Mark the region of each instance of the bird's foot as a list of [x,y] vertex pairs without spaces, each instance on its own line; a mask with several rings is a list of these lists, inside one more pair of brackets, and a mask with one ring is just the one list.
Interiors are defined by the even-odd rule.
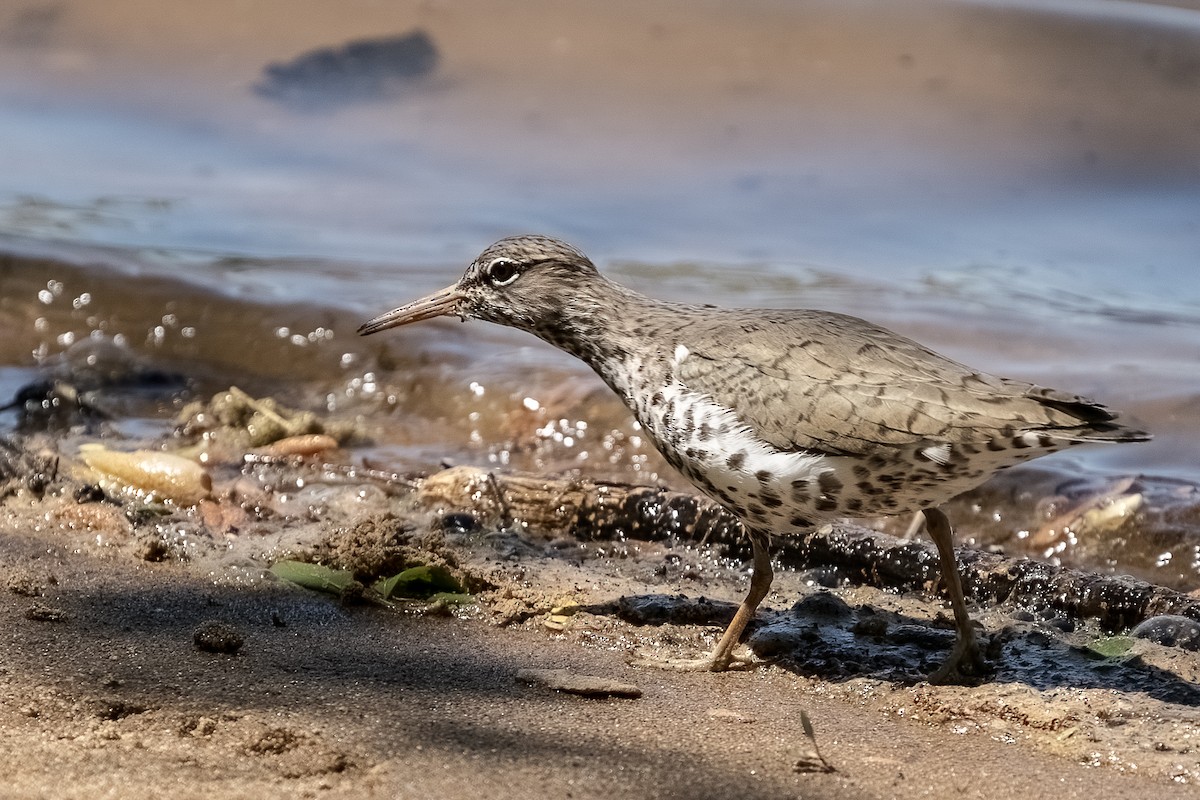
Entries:
[[634,666],[656,668],[677,671],[718,672],[753,669],[767,662],[748,651],[745,656],[731,652],[722,654],[716,650],[705,656],[693,659],[675,658],[664,658],[640,652],[629,662]]
[[928,682],[935,685],[952,684],[971,684],[987,673],[987,665],[978,647],[972,630],[969,635],[960,635],[945,662],[928,676]]

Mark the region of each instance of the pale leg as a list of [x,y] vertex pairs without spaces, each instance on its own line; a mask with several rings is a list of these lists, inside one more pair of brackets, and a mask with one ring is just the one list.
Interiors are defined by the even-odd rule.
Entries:
[[750,530],[748,534],[752,545],[752,574],[749,590],[713,651],[703,658],[686,660],[666,660],[647,658],[639,658],[632,663],[642,666],[651,666],[670,669],[720,672],[733,668],[745,668],[753,666],[756,662],[751,658],[735,656],[734,652],[747,625],[753,617],[759,605],[768,593],[773,579],[768,535]]
[[957,636],[954,647],[946,661],[929,676],[929,681],[935,684],[951,682],[962,679],[966,675],[978,675],[984,670],[984,662],[976,644],[973,624],[966,607],[964,594],[953,547],[953,531],[945,514],[938,509],[929,508],[923,511],[926,519],[928,532],[938,550],[942,575],[954,614]]

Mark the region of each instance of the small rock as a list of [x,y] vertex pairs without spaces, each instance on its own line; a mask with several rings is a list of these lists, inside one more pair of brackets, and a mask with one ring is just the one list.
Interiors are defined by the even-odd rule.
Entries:
[[99,502],[105,499],[105,494],[102,488],[97,484],[86,484],[78,487],[73,496],[76,502],[80,504]]
[[157,537],[151,537],[142,541],[138,549],[138,557],[145,561],[155,563],[161,562],[167,560],[170,556],[170,549],[166,542]]
[[625,621],[640,625],[670,623],[685,625],[727,625],[736,610],[736,605],[711,600],[704,597],[695,598],[682,595],[641,595],[621,597],[618,601],[618,615]]
[[854,625],[852,630],[855,635],[865,636],[880,637],[886,635],[888,628],[888,624],[886,619],[880,616],[867,616],[859,619]]
[[1047,632],[1042,630],[1031,630],[1026,635],[1026,641],[1032,645],[1039,647],[1048,647],[1053,640],[1052,636]]
[[40,604],[34,604],[26,609],[24,616],[28,619],[36,621],[61,622],[69,620],[70,617],[68,613],[60,609]]
[[301,745],[305,740],[303,736],[285,728],[271,728],[255,736],[245,744],[245,750],[249,753],[255,755],[279,755],[295,749]]
[[571,617],[566,615],[556,614],[551,613],[543,620],[542,624],[546,629],[560,632],[566,630],[571,622]]
[[794,604],[789,613],[796,618],[803,619],[838,620],[848,618],[851,613],[850,607],[841,599],[827,592],[817,592],[803,598]]
[[785,657],[794,652],[806,650],[821,638],[816,625],[805,625],[792,618],[785,618],[781,621],[765,625],[754,632],[747,640],[747,644],[756,657],[768,660]]
[[1191,651],[1200,651],[1200,622],[1181,615],[1160,615],[1144,620],[1131,631],[1131,636],[1148,640],[1162,645],[1178,647]]
[[528,683],[545,686],[554,690],[589,697],[616,697],[636,699],[642,697],[642,690],[634,685],[622,683],[603,677],[578,674],[565,669],[522,669],[516,675],[517,679]]
[[97,718],[108,721],[115,721],[146,712],[149,708],[142,704],[114,698],[97,700],[93,706],[94,713]]
[[23,573],[18,573],[10,576],[7,582],[7,587],[9,591],[20,596],[31,597],[36,597],[43,594],[43,586],[31,576]]
[[177,732],[181,736],[189,736],[199,738],[211,736],[216,730],[217,726],[217,721],[209,717],[200,716],[185,719],[179,727]]
[[481,528],[479,522],[474,515],[466,513],[451,513],[445,515],[442,519],[442,526],[444,531],[448,533],[464,534],[478,531]]
[[889,632],[889,641],[895,644],[914,645],[928,651],[932,651],[951,646],[955,638],[954,631],[945,630],[914,624],[900,624],[891,628]]
[[231,625],[217,621],[208,621],[198,626],[193,635],[193,640],[196,647],[202,651],[218,653],[236,654],[244,643],[244,637],[238,629]]
[[195,727],[191,730],[191,735],[195,737],[206,737],[210,736],[215,732],[217,725],[216,720],[208,717],[200,717],[196,722]]

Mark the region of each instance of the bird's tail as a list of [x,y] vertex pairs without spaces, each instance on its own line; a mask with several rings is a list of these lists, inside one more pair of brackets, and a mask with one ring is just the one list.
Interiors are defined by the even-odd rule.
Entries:
[[1153,437],[1152,433],[1136,428],[1128,427],[1118,422],[1085,425],[1079,431],[1068,437],[1078,441],[1087,442],[1129,443],[1150,441]]
[[[1060,412],[1070,418],[1067,424],[1056,434],[1064,438],[1081,442],[1105,442],[1118,443],[1150,441],[1153,437],[1150,433],[1125,421],[1121,414],[1089,399],[1041,387],[1035,387],[1027,394],[1043,405]],[[1077,424],[1069,424],[1073,419]]]

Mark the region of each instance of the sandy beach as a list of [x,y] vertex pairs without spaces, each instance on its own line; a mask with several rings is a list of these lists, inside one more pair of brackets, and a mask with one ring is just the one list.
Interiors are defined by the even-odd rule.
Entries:
[[[1200,170],[1196,3],[1074,2],[557,3],[401,2],[73,0],[0,9],[0,703],[0,798],[879,798],[1197,798],[1200,779],[1200,657],[1195,648],[1200,552],[1197,224]],[[947,506],[965,560],[997,564],[972,590],[1020,562],[1078,571],[1073,599],[1034,576],[1009,596],[968,592],[990,671],[974,685],[931,686],[925,678],[949,649],[954,630],[927,544],[905,543],[906,561],[851,569],[836,561],[781,567],[747,642],[768,664],[720,675],[636,667],[640,657],[692,657],[710,649],[749,583],[744,547],[699,536],[640,536],[618,516],[600,537],[548,490],[516,516],[506,481],[573,487],[604,480],[653,495],[688,491],[610,391],[584,365],[518,332],[446,319],[364,340],[353,333],[365,319],[455,280],[473,256],[498,236],[535,231],[571,240],[621,283],[678,303],[820,308],[867,318],[984,370],[1088,395],[1140,420],[1153,443],[1075,451],[1016,468]],[[1130,635],[1146,609],[1106,621],[1088,577],[1179,597],[1181,647]],[[383,599],[375,587],[411,568],[445,571],[450,598]],[[185,459],[174,477],[105,473],[95,463]],[[433,496],[454,468],[476,469],[482,490]],[[317,589],[279,577],[279,562],[317,565]],[[908,519],[875,520],[871,536],[903,535]],[[174,499],[153,492],[191,481]]]

